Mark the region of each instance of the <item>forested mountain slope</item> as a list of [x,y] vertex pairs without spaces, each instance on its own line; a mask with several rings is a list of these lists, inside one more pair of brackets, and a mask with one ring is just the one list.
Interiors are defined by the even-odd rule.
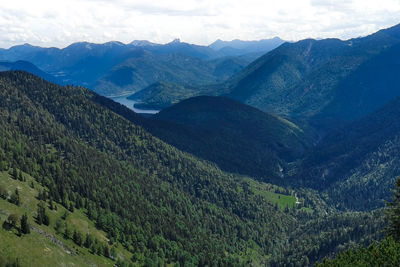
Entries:
[[[77,262],[85,259],[96,262],[115,263],[119,266],[124,266],[122,262],[143,265],[177,263],[189,265],[245,266],[278,263],[290,264],[295,263],[310,264],[324,256],[347,247],[352,243],[369,242],[380,238],[375,230],[381,222],[379,216],[357,213],[349,213],[345,216],[326,205],[316,192],[305,189],[290,189],[255,181],[249,178],[225,173],[212,164],[180,151],[152,136],[139,125],[147,120],[119,104],[80,87],[54,85],[25,72],[1,72],[0,78],[0,185],[7,185],[10,191],[20,187],[21,206],[14,205],[15,193],[8,191],[8,198],[0,200],[0,209],[8,215],[13,209],[20,213],[26,211],[33,226],[60,238],[55,231],[57,219],[66,208],[72,216],[67,221],[78,230],[75,236],[88,234],[87,229],[78,227],[79,222],[87,222],[95,233],[104,233],[104,244],[96,244],[98,248],[118,247],[118,258],[97,256],[70,234],[62,242],[83,253]],[[300,133],[296,126],[286,121],[224,98],[205,98],[206,102],[223,101],[222,110],[214,109],[214,117],[239,105],[240,114],[257,114],[276,126],[271,136],[286,138]],[[46,213],[51,214],[49,228],[36,225],[37,216],[31,206],[40,201],[46,203],[44,207]],[[12,230],[2,229],[0,233],[2,238],[26,245],[29,240],[33,242],[42,235],[35,233],[14,237]],[[35,194],[26,185],[32,181],[36,189],[41,191],[34,201]],[[15,181],[14,172],[20,172],[28,181]],[[340,229],[346,229],[339,238],[330,240],[326,237],[335,236]],[[223,124],[233,130],[235,121],[228,120]],[[302,235],[302,229],[312,229],[307,238]],[[206,122],[199,119],[191,123],[197,127]],[[61,213],[50,210],[56,204]],[[324,220],[320,216],[327,213],[331,216]],[[199,109],[204,99],[197,98]],[[302,244],[295,243],[297,239],[305,240]],[[22,256],[16,250],[12,256]],[[27,206],[26,199],[32,199]],[[360,227],[360,217],[363,223]]]
[[[249,63],[245,60],[228,58],[222,58],[218,60],[207,60],[189,56],[179,52],[168,54],[160,54],[144,49],[136,49],[126,56],[125,60],[112,67],[91,86],[96,92],[106,96],[119,94],[136,92],[156,82],[164,82],[184,84],[194,86],[198,86],[206,84],[222,82],[238,71],[245,67]],[[225,67],[229,64],[229,68]]]
[[[218,91],[213,89],[213,86],[206,84],[212,82],[216,83],[221,82],[227,79],[231,76],[245,67],[251,62],[245,58],[241,57],[225,57],[206,62],[208,67],[205,66],[209,73],[210,77],[206,78],[202,78],[202,74],[197,71],[192,72],[191,76],[186,75],[184,80],[175,79],[174,83],[172,79],[161,79],[158,77],[152,80],[162,80],[150,85],[130,96],[127,98],[140,101],[134,105],[139,108],[150,109],[163,109],[179,102],[180,101],[191,97],[203,95],[217,95]],[[185,60],[184,67],[186,73],[191,68],[187,66],[189,60]]]
[[386,202],[385,217],[387,224],[385,228],[380,230],[385,232],[386,238],[380,242],[374,242],[367,247],[355,247],[337,255],[332,259],[324,259],[321,264],[316,264],[316,266],[398,266],[400,261],[400,219],[399,215],[400,209],[400,175],[396,180],[393,192],[392,198]]
[[61,82],[53,76],[41,70],[31,63],[26,61],[17,61],[13,62],[7,61],[0,61],[0,71],[19,70],[26,71],[42,78],[46,80],[54,83],[58,83],[60,84]]
[[134,105],[138,108],[151,109],[162,109],[170,106],[182,100],[201,94],[201,89],[197,87],[184,85],[175,83],[157,82],[127,97],[128,99],[140,101]]
[[399,52],[400,36],[400,24],[365,37],[347,40],[331,39],[316,40],[308,39],[293,43],[285,43],[257,60],[227,81],[224,85],[217,88],[221,93],[262,110],[301,120],[307,121],[318,128],[329,129],[353,119],[361,117],[378,108],[400,94],[400,89],[395,85],[399,83],[400,66],[397,60]]
[[251,175],[265,181],[283,184],[282,176],[287,167],[287,163],[300,158],[311,145],[311,138],[304,131],[294,124],[277,116],[271,115],[228,98],[220,97],[199,96],[188,99],[163,110],[142,124],[149,132],[175,147],[204,159],[214,162],[222,169],[229,172]]
[[[0,76],[0,121],[0,160],[2,169],[17,168],[30,175],[47,188],[46,201],[50,199],[67,207],[74,206],[81,207],[98,228],[105,231],[111,243],[118,242],[133,254],[133,261],[144,263],[145,259],[157,262],[184,262],[196,265],[214,264],[225,265],[254,260],[252,253],[265,256],[275,253],[284,245],[286,233],[296,220],[291,216],[277,209],[261,196],[247,189],[240,180],[222,172],[214,166],[167,145],[124,118],[105,107],[102,103],[110,101],[80,87],[63,87],[52,84],[25,72],[2,72]],[[121,110],[136,116],[133,112],[115,104]],[[258,262],[264,258],[256,257]]]
[[328,193],[330,202],[340,207],[361,210],[368,210],[384,206],[384,201],[390,194],[390,189],[393,185],[396,176],[400,174],[400,159],[399,155],[400,147],[400,98],[397,98],[375,112],[361,119],[334,131],[326,136],[298,168],[298,172],[293,181],[302,181],[303,185],[313,187]]

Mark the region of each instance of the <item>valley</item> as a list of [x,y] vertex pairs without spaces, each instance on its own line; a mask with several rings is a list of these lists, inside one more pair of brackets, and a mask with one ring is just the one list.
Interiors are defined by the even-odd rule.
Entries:
[[[400,187],[400,65],[398,61],[400,42],[400,24],[366,36],[350,39],[306,39],[295,42],[285,42],[279,38],[256,41],[217,41],[207,46],[190,44],[177,40],[163,45],[141,40],[126,44],[118,42],[99,44],[81,42],[61,49],[22,45],[0,50],[0,146],[0,266],[321,266],[350,266],[356,254],[367,264],[372,248],[380,258],[388,257],[387,250],[398,248],[396,209],[399,202],[392,190]],[[391,261],[397,262],[393,252]]]

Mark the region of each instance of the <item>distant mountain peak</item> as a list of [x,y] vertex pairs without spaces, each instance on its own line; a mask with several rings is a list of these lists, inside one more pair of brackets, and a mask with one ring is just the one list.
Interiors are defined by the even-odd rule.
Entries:
[[124,44],[118,41],[110,41],[105,43],[104,44],[104,45],[111,46],[124,46]]
[[169,43],[172,44],[177,44],[181,43],[180,39],[179,38],[175,38],[172,42]]
[[135,40],[131,42],[130,45],[137,46],[157,46],[160,44],[153,43],[149,41],[145,40]]
[[244,51],[248,53],[261,52],[265,53],[272,50],[280,45],[286,42],[278,37],[274,37],[269,39],[253,40],[244,40],[236,39],[229,41],[224,41],[220,39],[217,40],[208,46],[214,50],[219,51],[225,50],[225,52],[229,51],[234,52],[231,50]]

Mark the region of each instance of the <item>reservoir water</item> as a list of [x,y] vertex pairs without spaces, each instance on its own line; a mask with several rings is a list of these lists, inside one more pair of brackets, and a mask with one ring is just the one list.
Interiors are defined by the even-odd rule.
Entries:
[[121,104],[136,112],[137,113],[157,114],[160,110],[151,110],[135,108],[134,105],[134,104],[138,102],[138,101],[127,99],[127,96],[121,96],[119,97],[115,97],[111,98],[112,100]]

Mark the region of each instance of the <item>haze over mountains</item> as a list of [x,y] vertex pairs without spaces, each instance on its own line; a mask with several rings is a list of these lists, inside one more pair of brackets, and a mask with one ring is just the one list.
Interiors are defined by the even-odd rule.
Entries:
[[[103,95],[112,96],[135,92],[157,82],[172,82],[198,86],[201,85],[220,82],[228,78],[260,55],[276,47],[283,41],[276,39],[249,42],[235,41],[233,45],[226,43],[216,49],[211,46],[202,46],[181,42],[177,39],[169,43],[162,45],[144,41],[134,41],[128,44],[117,42],[110,42],[103,44],[96,44],[84,42],[72,44],[65,48],[45,48],[33,46],[26,44],[0,50],[0,60],[12,62],[22,60],[30,62],[42,70],[54,76],[63,84],[73,84],[85,86]],[[236,50],[230,54],[219,51],[221,47]],[[241,43],[246,44],[236,48]]]
[[194,87],[189,90],[181,89],[181,95],[174,93],[169,93],[170,88],[166,87],[152,94],[148,92],[140,105],[152,107],[164,107],[187,97],[197,95],[225,95],[265,111],[313,124],[319,129],[332,128],[367,114],[399,95],[397,85],[399,81],[399,64],[398,59],[400,25],[384,30],[368,36],[344,41],[337,39],[328,39],[318,40],[308,39],[293,43],[285,43],[256,60],[224,82],[217,84],[198,87],[197,94]]
[[[142,40],[126,44],[115,42],[103,44],[77,43],[63,49],[34,47],[27,44],[0,51],[0,86],[0,218],[6,227],[1,229],[0,262],[12,262],[1,257],[3,249],[14,258],[22,258],[17,248],[31,249],[37,247],[42,251],[49,247],[61,255],[53,265],[64,265],[75,260],[77,265],[90,266],[157,266],[309,266],[356,245],[364,246],[382,240],[387,219],[384,208],[400,170],[400,24],[365,37],[343,40],[336,39],[302,40],[294,43],[284,42],[278,38],[256,42],[238,41],[224,42],[219,40],[207,47],[183,43],[178,40],[162,45]],[[138,107],[163,109],[155,115],[142,116],[106,97],[123,94],[138,102]],[[32,260],[45,266],[51,266],[39,252],[21,261],[27,266]],[[32,226],[32,234],[22,234],[22,221],[13,216],[27,216]],[[48,215],[50,222],[42,225],[40,208]],[[64,83],[88,86],[71,86]]]

